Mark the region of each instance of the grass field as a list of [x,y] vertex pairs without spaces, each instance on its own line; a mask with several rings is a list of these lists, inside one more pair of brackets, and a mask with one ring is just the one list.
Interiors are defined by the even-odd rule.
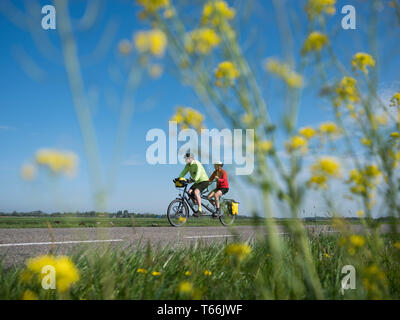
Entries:
[[[30,217],[0,216],[0,228],[48,228],[47,222],[50,222],[52,228],[75,228],[98,227],[152,227],[170,226],[166,217],[157,218],[149,217],[120,218],[98,217],[75,217],[71,216],[63,217]],[[218,219],[214,219],[206,216],[199,218],[190,217],[185,226],[223,226]],[[233,225],[240,226],[247,226],[263,224],[262,219],[255,219],[251,217],[243,216],[239,216],[235,221]],[[331,225],[333,220],[326,219],[326,220],[306,221],[302,222],[307,225]],[[287,219],[279,220],[275,222],[280,225],[286,225],[295,219]],[[396,221],[387,220],[383,221],[375,221],[370,223],[377,225],[384,223],[387,224],[393,223]],[[348,221],[349,223],[360,224],[358,219]]]
[[[35,276],[28,278],[23,266],[6,270],[0,267],[0,299],[36,298],[41,299],[277,299],[315,299],[308,280],[298,266],[300,257],[296,244],[291,237],[285,237],[282,242],[284,246],[282,265],[279,270],[272,268],[272,257],[266,240],[248,244],[222,243],[209,246],[196,245],[192,247],[173,250],[167,247],[158,249],[149,247],[145,250],[113,250],[105,248],[101,250],[80,250],[71,255],[71,269],[75,268],[79,275],[68,290],[43,290],[40,286],[41,281]],[[359,251],[355,253],[354,262],[348,260],[345,246],[338,245],[339,236],[323,235],[309,240],[313,260],[322,288],[323,298],[330,299],[400,299],[400,279],[398,275],[400,264],[400,250],[393,245],[395,239],[390,236],[384,236],[384,246],[378,255],[381,263],[378,267],[372,264],[368,256]],[[356,289],[340,293],[343,266],[353,263],[357,271]]]
[[[165,226],[170,226],[170,225],[166,217],[158,218],[141,217],[129,218],[88,217],[4,217],[0,217],[0,228],[48,228],[47,222],[49,222],[53,228],[67,228],[90,227],[130,227],[134,226],[138,227]],[[200,218],[189,218],[186,226],[223,226],[218,219],[213,219],[209,217],[202,217]],[[253,225],[257,222],[250,218],[240,218],[235,221],[234,225]]]

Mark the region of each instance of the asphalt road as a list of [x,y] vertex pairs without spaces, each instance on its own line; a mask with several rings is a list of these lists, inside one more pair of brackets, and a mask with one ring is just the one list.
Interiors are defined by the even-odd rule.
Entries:
[[[55,254],[67,254],[73,249],[79,247],[100,247],[110,245],[125,248],[134,248],[145,245],[150,242],[152,246],[169,246],[170,248],[200,243],[206,244],[224,241],[231,241],[235,234],[242,240],[254,239],[262,236],[265,232],[263,227],[238,226],[231,230],[225,227],[185,227],[181,228],[165,227],[138,227],[134,228],[126,227],[100,228],[59,228],[51,230],[38,228],[20,229],[0,229],[0,256],[3,266],[10,267],[23,263],[27,258],[41,254],[47,254],[53,246]],[[317,233],[327,233],[336,232],[332,227],[320,225],[306,227]],[[363,230],[360,225],[353,225],[354,231],[359,232]],[[283,227],[278,227],[277,234],[285,234]],[[384,233],[389,230],[389,226],[381,226]]]

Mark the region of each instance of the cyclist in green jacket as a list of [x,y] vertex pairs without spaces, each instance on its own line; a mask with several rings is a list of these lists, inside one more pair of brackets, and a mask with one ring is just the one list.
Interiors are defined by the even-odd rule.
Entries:
[[194,159],[194,155],[191,153],[186,153],[184,157],[185,159],[186,165],[181,173],[180,172],[179,178],[184,177],[189,171],[192,181],[193,179],[194,183],[191,187],[187,193],[192,194],[193,191],[198,205],[198,212],[194,213],[194,216],[198,217],[202,213],[201,196],[201,192],[208,187],[209,183],[209,178],[204,168],[200,162]]

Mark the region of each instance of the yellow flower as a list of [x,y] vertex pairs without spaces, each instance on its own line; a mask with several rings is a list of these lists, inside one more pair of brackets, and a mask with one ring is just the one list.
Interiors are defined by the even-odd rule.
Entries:
[[265,153],[269,152],[272,148],[273,146],[272,142],[268,140],[263,140],[265,141],[261,141],[257,144],[258,148],[261,152],[265,152]]
[[183,129],[191,127],[199,131],[204,127],[203,123],[204,117],[202,114],[194,109],[187,107],[177,107],[175,115],[171,118],[171,121],[176,121]]
[[299,133],[308,140],[315,136],[315,130],[313,128],[309,127],[304,127],[299,129]]
[[220,41],[219,37],[213,29],[207,28],[202,28],[200,29],[196,29],[191,32],[186,34],[185,39],[185,47],[188,52],[191,53],[195,52],[201,54],[207,54],[215,47],[219,45]]
[[362,217],[364,216],[364,211],[362,210],[358,210],[357,212],[357,216],[361,218]]
[[30,164],[26,164],[22,166],[21,170],[21,174],[22,178],[28,181],[30,181],[34,179],[36,174],[36,168],[34,165]]
[[368,74],[368,70],[367,67],[374,67],[375,65],[375,61],[372,56],[366,53],[359,52],[354,55],[352,61],[352,65],[353,69],[358,69],[365,73],[366,74]]
[[379,268],[375,265],[372,265],[368,267],[365,270],[365,272],[368,274],[377,274],[379,272]]
[[324,46],[328,43],[328,39],[327,36],[317,31],[315,31],[311,33],[305,41],[302,50],[302,54],[306,54],[311,51],[315,51],[317,52],[321,51]]
[[357,87],[357,80],[351,77],[345,77],[347,76],[343,77],[340,83],[336,89],[336,92],[340,101],[349,101],[355,103],[359,101],[359,95]]
[[186,271],[185,274],[185,276],[191,276],[192,272],[188,271]]
[[366,196],[367,195],[372,196],[372,194],[368,194],[369,190],[374,189],[379,180],[380,175],[381,177],[381,172],[376,165],[372,164],[373,165],[366,165],[362,170],[355,169],[351,169],[349,178],[346,183],[354,184],[350,189],[352,193]]
[[164,32],[157,29],[147,31],[140,31],[134,34],[134,41],[136,49],[141,53],[149,53],[155,56],[159,57],[163,56],[167,45],[167,38]]
[[396,107],[400,106],[400,92],[396,92],[398,93],[394,94],[390,101],[391,103],[390,107],[391,106],[393,107],[398,106]]
[[254,118],[251,113],[248,113],[244,114],[241,118],[242,122],[247,125],[249,125],[253,123],[254,122]]
[[178,222],[186,222],[186,218],[180,216],[178,220],[180,221]]
[[244,260],[247,256],[251,254],[252,250],[250,246],[248,244],[244,243],[234,243],[236,244],[231,244],[226,247],[226,249],[225,249],[227,254],[232,256],[236,258],[240,261]]
[[296,135],[296,136],[291,137],[291,139],[287,142],[285,144],[287,151],[290,152],[297,150],[301,150],[301,152],[305,153],[307,150],[308,143],[306,139],[304,137]]
[[289,65],[284,63],[280,63],[278,60],[270,58],[271,59],[267,59],[265,66],[266,70],[278,76],[284,80],[287,84],[290,87],[295,88],[299,88],[303,86],[303,77],[291,69]]
[[359,235],[351,235],[349,241],[350,239],[350,243],[356,247],[360,247],[364,246],[365,242],[365,238],[363,236]]
[[325,122],[320,124],[319,129],[320,133],[327,135],[331,137],[338,135],[340,131],[339,129],[334,122]]
[[130,53],[132,49],[131,42],[129,40],[123,39],[125,40],[121,40],[118,45],[119,51],[121,54],[126,55]]
[[323,255],[327,258],[330,258],[330,255],[327,253],[326,253]]
[[77,164],[77,157],[74,153],[70,152],[64,152],[55,150],[45,149],[40,149],[36,154],[36,164],[48,167],[51,171],[57,174],[63,172],[68,175],[72,176],[75,173]]
[[147,270],[142,268],[138,268],[136,272],[139,273],[146,274],[147,272]]
[[43,255],[33,258],[29,259],[27,262],[27,267],[28,271],[35,273],[41,278],[43,278],[42,269],[46,266],[50,266],[54,267],[56,275],[56,289],[60,292],[64,292],[70,288],[72,284],[76,283],[80,279],[80,275],[78,270],[68,256],[61,256],[55,257],[51,255]]
[[209,270],[205,270],[204,273],[205,276],[211,276],[212,274],[213,273]]
[[224,82],[219,81],[217,82],[221,84],[222,85],[228,86],[233,84],[233,80],[237,78],[240,74],[239,70],[236,67],[232,62],[228,61],[223,61],[225,62],[221,62],[215,70],[214,72],[216,78],[223,81]]
[[335,158],[331,157],[322,157],[316,161],[311,167],[312,177],[309,179],[308,184],[325,188],[327,187],[326,183],[329,177],[340,177],[340,164]]
[[65,256],[60,256],[56,258],[54,266],[56,270],[57,288],[58,291],[63,292],[67,290],[72,284],[78,281],[80,277],[79,272],[72,261],[71,261],[69,257]]
[[187,281],[184,281],[179,284],[178,289],[180,293],[187,294],[191,293],[193,291],[193,287],[192,283],[191,283]]
[[144,7],[144,10],[148,12],[154,12],[160,9],[168,7],[170,4],[169,0],[137,0],[138,4]]
[[163,14],[164,18],[169,19],[175,16],[175,12],[174,9],[170,8],[169,8],[165,10]]
[[340,174],[340,165],[336,158],[330,157],[321,157],[318,161],[311,166],[311,171],[315,174],[320,174],[331,177],[338,177]]
[[392,132],[390,135],[390,137],[395,138],[400,138],[400,133],[398,132]]
[[23,292],[22,300],[36,300],[38,299],[36,294],[32,291],[31,290],[27,290]]
[[310,19],[311,19],[324,13],[330,15],[334,15],[336,11],[335,7],[336,1],[337,0],[309,0],[305,8],[307,12]]
[[234,18],[235,14],[235,10],[229,7],[225,1],[210,1],[205,4],[203,8],[203,12],[201,20],[202,24],[209,24],[213,26],[220,26],[226,23],[226,21]]
[[160,276],[161,274],[161,273],[157,271],[153,271],[152,274],[154,276]]
[[30,258],[27,262],[26,264],[28,270],[38,274],[41,274],[42,270],[44,266],[49,265],[54,266],[55,264],[55,260],[54,256],[50,255],[43,255],[34,258]]
[[361,139],[361,143],[366,146],[371,146],[372,142],[370,139],[364,137]]
[[371,121],[372,125],[375,129],[379,127],[377,126],[383,126],[387,125],[388,120],[386,115],[385,114],[382,114],[378,115],[373,115]]
[[326,176],[318,175],[314,175],[308,180],[307,184],[310,186],[320,187],[326,189],[327,187],[326,183],[327,179],[327,177]]
[[364,174],[368,176],[369,177],[376,177],[381,175],[381,171],[379,169],[377,165],[373,164],[371,165],[367,165],[364,170]]
[[400,242],[395,242],[393,245],[395,248],[400,250]]

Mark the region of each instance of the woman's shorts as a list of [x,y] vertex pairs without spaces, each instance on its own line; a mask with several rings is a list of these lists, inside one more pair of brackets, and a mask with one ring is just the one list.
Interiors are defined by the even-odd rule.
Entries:
[[212,191],[214,192],[221,191],[223,195],[227,193],[229,190],[229,188],[217,188]]
[[196,183],[192,185],[190,189],[194,190],[197,189],[201,192],[200,193],[208,187],[209,183],[208,181],[204,181],[202,182]]

